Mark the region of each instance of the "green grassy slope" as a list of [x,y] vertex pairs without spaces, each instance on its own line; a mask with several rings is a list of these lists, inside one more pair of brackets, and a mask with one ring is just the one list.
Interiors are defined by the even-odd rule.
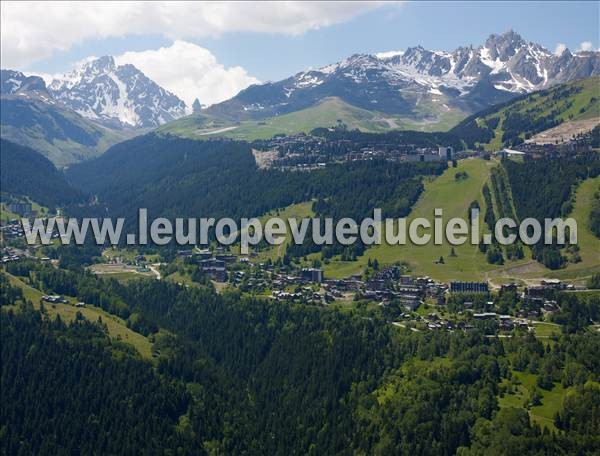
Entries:
[[174,135],[187,138],[198,139],[207,139],[211,136],[211,133],[225,128],[231,128],[237,125],[229,120],[204,113],[196,113],[165,124],[156,129],[157,134]]
[[520,130],[519,137],[523,140],[534,134],[552,127],[551,122],[557,123],[585,119],[600,118],[600,77],[593,77],[560,85],[549,89],[536,92],[485,110],[467,118],[450,130],[465,140],[470,147],[481,145],[487,150],[497,150],[510,144],[503,140],[503,135],[507,130],[507,118],[511,115],[523,116],[528,122],[518,122]]
[[[261,250],[251,249],[257,252],[257,261],[262,262],[269,260],[274,261],[284,256],[287,246],[292,240],[292,234],[287,220],[292,219],[296,219],[299,225],[302,218],[313,217],[312,202],[309,201],[297,204],[293,204],[280,211],[273,211],[258,218],[262,224],[263,228],[268,220],[275,217],[283,219],[286,223],[286,237],[284,242],[279,245],[271,245],[267,244],[265,248]],[[236,245],[234,249],[234,253],[238,254],[240,250],[240,246]]]
[[116,130],[107,128],[81,116],[74,112],[35,98],[27,99],[12,97],[6,97],[1,100],[1,112],[0,125],[2,138],[29,147],[40,152],[59,168],[97,156],[102,153],[112,145],[144,132],[140,130]]
[[424,120],[422,121],[395,116],[355,107],[336,97],[329,97],[308,108],[287,114],[258,121],[244,121],[236,123],[205,114],[197,114],[177,120],[159,128],[158,132],[198,139],[206,139],[216,136],[223,136],[243,140],[266,139],[278,134],[293,134],[301,132],[307,133],[316,128],[336,125],[339,119],[351,129],[358,129],[369,132],[381,132],[393,129],[406,129],[426,131],[445,131],[455,125],[465,114],[457,110],[448,108],[436,111],[436,106],[422,106]]
[[590,274],[600,272],[600,240],[591,232],[589,217],[593,195],[600,187],[600,176],[593,179],[588,179],[581,183],[576,191],[574,208],[570,216],[577,221],[578,233],[578,244],[580,248],[580,254],[582,261],[578,263],[569,263],[565,269],[549,273],[549,276],[560,278],[576,278],[584,279],[592,275]]
[[[487,263],[485,255],[479,252],[478,246],[468,243],[454,247],[457,257],[450,257],[451,246],[445,238],[440,246],[431,242],[423,246],[411,244],[407,239],[407,244],[391,246],[384,244],[368,249],[363,257],[354,262],[333,261],[324,267],[327,277],[341,277],[361,272],[370,258],[378,260],[380,264],[391,264],[401,260],[409,263],[414,274],[428,275],[439,280],[484,278],[485,273],[497,268]],[[470,204],[475,199],[479,200],[483,213],[485,209],[481,189],[489,177],[490,171],[496,162],[479,159],[468,159],[458,162],[458,168],[450,168],[439,177],[426,184],[424,193],[415,205],[407,221],[407,227],[414,218],[423,217],[433,221],[434,208],[443,208],[443,219],[447,221],[454,217],[465,218]],[[455,173],[462,170],[468,174],[468,179],[456,181]],[[444,256],[445,264],[435,264],[440,257]],[[480,216],[480,229],[483,234],[483,216]]]
[[[113,338],[132,345],[139,353],[143,358],[152,359],[152,343],[144,336],[129,329],[126,325],[125,321],[120,318],[110,314],[99,308],[89,305],[82,308],[78,308],[74,306],[76,299],[67,297],[69,304],[53,304],[45,303],[45,307],[49,315],[53,318],[59,316],[64,321],[71,322],[79,311],[87,320],[94,322],[101,318],[108,328],[109,335]],[[27,284],[20,279],[7,273],[10,283],[22,289],[24,298],[32,302],[36,309],[40,309],[40,299],[43,293]]]
[[[533,406],[529,409],[529,414],[532,420],[543,428],[548,428],[549,430],[556,431],[554,420],[555,415],[562,407],[562,403],[569,389],[565,389],[560,383],[555,383],[551,390],[546,390],[536,387],[537,375],[531,373],[511,371],[516,383],[511,392],[506,394],[499,398],[499,407],[509,407],[522,408],[530,396],[533,390],[537,390],[541,397],[541,405]],[[505,381],[502,385],[507,386],[511,382]]]
[[[591,205],[591,198],[600,185],[600,177],[582,182],[576,192],[574,209],[571,215],[578,223],[578,242],[582,261],[578,263],[568,263],[566,268],[555,271],[550,270],[531,258],[531,249],[525,248],[525,259],[515,261],[505,260],[505,264],[501,266],[488,264],[484,254],[480,253],[477,246],[466,244],[454,247],[457,257],[451,257],[450,252],[452,247],[445,239],[441,245],[436,245],[432,242],[422,246],[411,244],[409,240],[405,246],[392,246],[385,244],[368,248],[364,256],[353,262],[345,262],[335,259],[323,266],[327,277],[333,278],[349,276],[363,271],[369,259],[377,259],[380,264],[392,264],[398,261],[405,261],[409,263],[414,274],[428,275],[438,280],[447,281],[452,279],[463,280],[490,280],[494,285],[513,281],[524,283],[546,277],[583,281],[593,273],[600,271],[600,240],[593,235],[589,227],[589,213]],[[435,208],[443,208],[443,218],[446,222],[453,217],[465,217],[470,202],[477,199],[481,205],[480,232],[484,234],[487,230],[482,221],[486,206],[480,191],[486,181],[491,187],[490,176],[491,169],[499,164],[495,160],[468,159],[459,161],[458,168],[449,168],[444,174],[425,185],[425,190],[407,220],[407,228],[413,218],[422,217],[432,221]],[[454,175],[459,171],[465,171],[470,177],[461,181],[456,181]],[[445,264],[435,264],[441,255],[444,259]],[[494,211],[499,215],[498,207],[494,207]],[[310,257],[319,258],[318,254]]]

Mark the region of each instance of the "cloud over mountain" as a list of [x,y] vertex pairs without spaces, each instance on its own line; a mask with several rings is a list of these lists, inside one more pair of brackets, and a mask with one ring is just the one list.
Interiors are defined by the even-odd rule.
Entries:
[[115,58],[118,64],[132,64],[161,86],[183,99],[189,108],[198,97],[200,102],[207,105],[220,102],[232,97],[241,90],[260,81],[247,73],[245,69],[239,66],[225,68],[209,50],[189,42],[177,40],[171,46],[139,52],[127,52]]
[[346,21],[356,16],[381,6],[381,2],[168,2],[3,2],[1,21],[1,42],[3,66],[21,68],[37,60],[50,57],[54,51],[66,50],[86,40],[128,35],[159,34],[174,40],[198,37],[214,36],[229,32],[256,32],[295,35]]

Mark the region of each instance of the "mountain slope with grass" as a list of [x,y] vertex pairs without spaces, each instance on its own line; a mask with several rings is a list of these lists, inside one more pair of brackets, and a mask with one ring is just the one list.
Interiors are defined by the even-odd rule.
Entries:
[[36,149],[57,166],[62,167],[94,157],[99,155],[112,145],[138,133],[128,130],[113,130],[100,125],[83,117],[75,112],[65,108],[59,104],[30,93],[17,94],[0,98],[0,125],[2,138]]
[[[406,239],[406,245],[390,245],[385,242],[367,249],[354,261],[343,261],[339,255],[324,262],[323,268],[328,278],[340,278],[362,273],[371,261],[376,259],[380,265],[389,265],[399,262],[407,262],[413,274],[430,276],[437,280],[490,280],[493,284],[549,277],[557,277],[583,280],[600,269],[599,243],[591,231],[589,217],[593,194],[598,188],[598,162],[591,153],[583,157],[570,157],[559,162],[548,159],[534,160],[530,163],[476,159],[460,160],[456,168],[449,168],[441,175],[426,182],[423,192],[407,217],[406,226],[418,217],[426,218],[433,226],[434,208],[442,208],[444,222],[456,217],[467,220],[468,209],[475,200],[480,206],[480,235],[492,231],[487,222],[488,204],[491,204],[492,223],[503,217],[513,217],[518,222],[528,217],[536,217],[543,225],[545,217],[574,217],[578,224],[579,245],[562,247],[538,244],[530,247],[522,245],[520,255],[507,247],[492,244],[483,253],[479,245],[471,245],[469,241],[459,246],[453,246],[444,238],[439,246],[435,244],[432,229],[425,231],[433,237],[424,245],[417,245]],[[503,256],[496,262],[491,262],[486,252],[493,248]],[[320,252],[308,256],[308,260],[322,260]],[[485,186],[491,190],[489,199],[485,197]],[[538,192],[530,192],[532,181]],[[556,176],[562,174],[562,181]]]
[[[413,273],[417,275],[428,275],[438,280],[468,280],[482,277],[488,272],[498,267],[487,263],[485,254],[481,253],[477,245],[464,244],[454,247],[456,256],[450,256],[452,246],[445,239],[441,245],[435,245],[433,239],[425,245],[416,245],[407,240],[407,245],[388,245],[384,243],[366,250],[363,256],[354,261],[342,261],[335,259],[324,266],[326,277],[344,277],[361,272],[367,265],[369,259],[377,259],[380,265],[392,264],[399,261],[407,261]],[[417,216],[433,221],[435,208],[442,208],[445,221],[455,217],[466,219],[469,206],[473,200],[479,201],[482,214],[485,210],[485,202],[481,194],[483,186],[489,178],[491,169],[495,166],[495,162],[478,159],[461,160],[456,168],[449,168],[440,176],[426,183],[424,191],[407,218],[407,228]],[[459,172],[465,172],[468,178],[457,180],[455,176]],[[480,220],[480,230],[484,233],[483,216]],[[440,257],[444,257],[444,263],[439,262]]]
[[600,124],[600,77],[596,76],[585,79],[567,83],[519,97],[511,101],[497,105],[468,117],[449,131],[463,139],[466,145],[470,148],[482,147],[487,150],[497,150],[503,147],[513,147],[529,139],[536,134],[554,127],[564,122],[591,119],[597,119]]
[[294,112],[258,120],[247,120],[233,122],[203,113],[196,114],[165,125],[157,131],[197,139],[205,139],[216,136],[222,136],[242,140],[267,139],[279,134],[291,135],[301,132],[307,133],[316,128],[344,124],[351,130],[356,129],[367,132],[383,132],[392,129],[431,131],[447,130],[465,115],[461,110],[447,108],[435,113],[423,103],[421,107],[424,116],[419,121],[405,116],[380,112],[356,107],[337,97],[327,97],[314,105]]
[[281,115],[310,107],[327,97],[338,97],[356,107],[419,119],[420,105],[424,102],[433,105],[434,113],[449,107],[472,112],[511,98],[519,94],[530,92],[575,79],[600,74],[600,52],[579,52],[574,55],[566,49],[561,55],[556,55],[538,44],[527,41],[511,30],[501,34],[491,34],[480,47],[461,47],[451,52],[427,50],[420,46],[408,47],[405,51],[388,54],[355,54],[343,60],[320,68],[303,71],[281,81],[252,85],[229,100],[209,107],[207,112],[237,120],[260,119]]

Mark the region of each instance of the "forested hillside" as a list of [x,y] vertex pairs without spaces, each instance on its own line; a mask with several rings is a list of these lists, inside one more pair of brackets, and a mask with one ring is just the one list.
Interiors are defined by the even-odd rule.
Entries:
[[49,321],[32,309],[25,309],[16,313],[0,312],[2,331],[2,411],[0,415],[1,453],[7,455],[111,454],[160,452],[180,446],[183,440],[176,428],[178,418],[185,412],[191,397],[182,384],[176,384],[163,379],[146,363],[136,358],[128,346],[109,342],[104,332],[102,322],[93,323],[81,318],[68,326],[59,320]]
[[135,216],[139,207],[147,208],[150,215],[168,217],[230,217],[234,218],[258,216],[272,209],[314,199],[327,199],[327,205],[316,208],[319,214],[337,217],[364,217],[372,213],[373,208],[379,207],[391,216],[406,214],[415,198],[422,189],[421,176],[439,174],[446,168],[446,163],[436,162],[399,164],[376,160],[333,164],[309,173],[257,168],[249,143],[221,140],[199,141],[153,135],[148,135],[115,146],[100,158],[71,167],[66,174],[73,183],[93,195],[97,195],[112,216]]
[[[554,157],[547,157],[539,159],[533,159],[525,158],[524,162],[519,162],[512,160],[502,160],[502,166],[506,171],[510,186],[510,191],[518,219],[522,220],[531,217],[539,220],[543,224],[545,218],[568,217],[573,208],[573,190],[585,179],[600,176],[600,155],[594,151],[582,155],[558,158]],[[567,259],[561,252],[557,245],[544,245],[543,240],[532,247],[533,257],[551,269],[556,269],[564,266]],[[498,192],[498,196],[507,195],[508,189]]]
[[468,148],[482,147],[487,150],[496,150],[502,147],[510,147],[518,145],[535,134],[553,127],[567,121],[585,119],[600,118],[600,97],[598,92],[600,85],[600,77],[593,77],[568,83],[522,96],[502,104],[494,106],[466,118],[449,132],[461,138]]
[[69,184],[64,177],[47,158],[30,148],[18,145],[2,138],[0,142],[1,152],[0,156],[1,164],[1,191],[17,196],[26,196],[36,202],[51,208],[58,206],[79,202],[83,200],[83,194]]
[[[154,340],[155,363],[140,362],[123,344],[108,341],[100,323],[92,324],[76,319],[71,326],[43,320],[35,310],[19,307],[24,299],[10,286],[2,297],[2,404],[0,419],[2,454],[54,454],[95,451],[114,453],[126,449],[183,454],[422,454],[510,454],[530,452],[592,454],[599,449],[597,401],[600,372],[596,357],[599,339],[577,323],[585,316],[598,317],[598,302],[566,294],[557,296],[563,310],[566,333],[546,347],[531,334],[517,333],[513,339],[487,338],[485,325],[470,332],[413,332],[392,326],[384,313],[350,312],[297,304],[274,304],[232,292],[219,295],[209,285],[187,288],[163,281],[143,280],[120,284],[95,277],[78,269],[68,272],[35,262],[9,265],[8,271],[46,292],[85,295],[89,289],[102,290],[100,305],[108,309],[122,305],[128,314],[147,324],[141,330]],[[542,433],[538,425],[530,423],[526,409],[503,406],[501,400],[514,377],[523,373],[534,376],[543,392],[562,386],[570,391],[554,421],[561,434]],[[45,425],[59,406],[61,421],[51,428]],[[593,399],[593,408],[579,406]]]
[[590,214],[590,218],[589,222],[590,222],[591,229],[595,236],[600,239],[600,188],[594,193],[592,204]]
[[326,138],[332,141],[349,140],[358,147],[365,147],[384,144],[401,145],[405,145],[409,144],[418,147],[426,147],[436,149],[439,145],[450,146],[457,150],[461,150],[462,146],[460,138],[451,133],[441,132],[427,132],[407,130],[408,131],[391,131],[383,133],[371,133],[358,130],[351,130],[343,128],[316,128],[311,133],[313,135]]

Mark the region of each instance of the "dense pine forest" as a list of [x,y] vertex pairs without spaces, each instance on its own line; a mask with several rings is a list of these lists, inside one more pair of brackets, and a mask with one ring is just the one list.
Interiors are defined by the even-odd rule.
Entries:
[[[112,216],[135,217],[139,207],[147,208],[150,216],[174,217],[229,217],[236,219],[262,215],[270,210],[313,199],[318,200],[314,208],[318,215],[337,218],[352,217],[358,220],[372,214],[373,208],[381,208],[385,216],[405,216],[423,188],[421,181],[422,176],[441,174],[446,167],[446,163],[438,162],[416,163],[390,163],[382,160],[351,162],[330,165],[311,173],[258,169],[248,143],[221,140],[197,141],[153,135],[148,135],[115,146],[104,155],[96,160],[71,167],[67,174],[74,184],[85,190],[89,196],[96,195]],[[103,213],[105,207],[89,206],[84,209],[77,207],[72,208],[73,212]]]
[[[34,310],[14,285],[3,286],[2,303],[2,404],[0,427],[2,454],[90,454],[92,447],[99,454],[127,452],[127,447],[148,454],[440,454],[593,453],[600,450],[598,411],[600,368],[596,360],[600,340],[579,324],[600,315],[599,302],[565,294],[559,296],[565,333],[546,345],[530,334],[516,332],[512,339],[487,338],[485,326],[467,333],[435,332],[416,333],[392,326],[385,313],[360,311],[346,313],[316,306],[270,302],[242,296],[239,292],[215,293],[210,284],[188,288],[164,281],[140,280],[124,283],[96,277],[79,268],[64,271],[34,261],[10,265],[7,272],[44,292],[76,295],[126,319],[128,325],[153,340],[153,361],[143,360],[128,346],[108,338],[103,321],[88,322],[78,317],[70,324],[48,318],[46,309]],[[499,398],[505,393],[515,372],[537,374],[539,388],[552,389],[557,382],[572,389],[555,418],[556,432],[542,431],[521,408],[499,408]]]
[[1,311],[2,339],[2,408],[0,428],[2,455],[111,454],[159,454],[170,448],[176,450],[183,438],[175,431],[179,418],[185,411],[191,399],[183,384],[176,384],[162,377],[145,363],[135,357],[128,346],[111,342],[104,333],[102,322],[92,323],[82,318],[68,325],[59,320],[49,320],[33,309],[25,307],[16,313]]
[[403,146],[410,144],[419,147],[429,147],[436,148],[441,144],[459,149],[463,148],[460,137],[451,133],[441,132],[424,132],[408,130],[404,131],[391,131],[383,133],[373,133],[363,132],[359,130],[350,130],[346,128],[316,128],[311,133],[312,135],[325,138],[331,141],[351,141],[356,148],[385,145],[396,146]]
[[51,208],[82,202],[84,197],[79,190],[68,184],[63,174],[46,158],[38,152],[26,147],[1,139],[0,146],[2,151],[0,165],[0,179],[2,183],[2,192],[8,193],[16,197],[26,196],[32,200],[44,206]]
[[[510,191],[517,217],[521,220],[528,217],[536,218],[543,224],[545,218],[568,217],[573,208],[573,197],[575,188],[584,180],[600,175],[600,155],[594,152],[568,157],[547,157],[539,159],[531,159],[526,157],[523,163],[512,160],[503,160],[502,165],[510,184]],[[539,243],[533,246],[533,257],[553,270],[562,267],[566,260],[560,251],[560,245],[545,245],[542,238]],[[502,215],[511,211],[509,202],[503,202],[508,193],[506,185],[498,194]]]
[[592,231],[596,237],[600,238],[600,188],[595,192],[593,197],[589,223]]

